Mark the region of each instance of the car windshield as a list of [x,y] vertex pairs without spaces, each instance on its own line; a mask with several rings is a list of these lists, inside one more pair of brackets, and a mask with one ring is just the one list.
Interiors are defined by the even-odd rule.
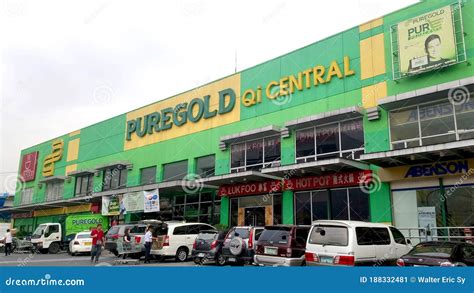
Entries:
[[247,239],[249,236],[249,228],[235,228],[233,232],[231,233],[230,234],[230,238],[233,239],[235,237],[240,237],[244,239]]
[[424,244],[422,243],[413,248],[411,252],[409,253],[410,255],[419,256],[443,257],[449,257],[451,256],[455,246],[454,244],[445,243],[429,244]]
[[197,238],[199,239],[206,240],[214,240],[218,234],[218,232],[206,231],[199,233],[199,234]]
[[32,235],[32,238],[40,238],[43,234],[46,228],[46,225],[41,225],[37,227],[37,228]]
[[290,234],[288,230],[284,229],[265,229],[260,236],[258,240],[260,241],[264,241],[277,243],[282,244],[287,244],[289,240],[290,236]]
[[348,230],[346,227],[338,226],[320,226],[315,226],[312,230],[309,240],[309,244],[331,245],[340,246],[348,246]]
[[78,234],[76,238],[79,239],[84,239],[91,238],[90,234]]

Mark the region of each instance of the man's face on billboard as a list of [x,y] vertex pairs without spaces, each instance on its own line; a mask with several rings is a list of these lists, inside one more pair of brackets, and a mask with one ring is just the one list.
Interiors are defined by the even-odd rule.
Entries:
[[428,55],[433,58],[441,58],[441,42],[439,38],[435,38],[428,43],[427,47]]

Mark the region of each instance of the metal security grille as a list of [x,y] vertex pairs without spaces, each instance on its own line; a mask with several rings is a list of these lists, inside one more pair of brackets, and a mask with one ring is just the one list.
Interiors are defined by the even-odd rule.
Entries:
[[[452,4],[451,3],[452,19],[454,32],[456,53],[456,62],[437,68],[438,69],[460,63],[464,62],[467,60],[465,44],[464,39],[464,34],[462,12],[463,4],[461,0],[457,2]],[[393,80],[397,80],[406,77],[411,75],[409,74],[403,74],[400,69],[399,46],[398,23],[391,26],[390,29],[392,64]]]

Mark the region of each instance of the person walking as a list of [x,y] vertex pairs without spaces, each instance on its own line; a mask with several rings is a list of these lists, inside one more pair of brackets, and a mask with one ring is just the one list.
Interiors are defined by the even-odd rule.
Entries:
[[145,262],[143,263],[150,263],[150,254],[152,243],[153,238],[152,233],[153,228],[152,228],[150,224],[147,228],[147,232],[145,234]]
[[12,235],[10,229],[7,229],[3,239],[2,238],[2,242],[4,242],[5,246],[5,256],[7,256],[11,254],[12,250],[12,244],[13,240],[12,239]]
[[102,247],[105,241],[104,231],[102,229],[102,225],[98,224],[96,229],[93,229],[91,233],[92,242],[91,259],[91,263],[96,262],[94,263],[98,263],[100,255],[101,255]]
[[131,243],[130,228],[126,228],[123,238],[123,259],[126,259],[128,255],[129,254],[125,252],[127,251],[131,251]]

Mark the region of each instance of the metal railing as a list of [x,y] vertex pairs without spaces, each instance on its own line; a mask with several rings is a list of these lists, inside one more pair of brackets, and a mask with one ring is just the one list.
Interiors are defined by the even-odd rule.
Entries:
[[418,242],[433,241],[462,241],[467,242],[474,243],[474,226],[466,226],[464,227],[429,227],[431,228],[423,227],[414,227],[410,228],[402,227],[397,229],[401,231],[407,239],[414,240]]

